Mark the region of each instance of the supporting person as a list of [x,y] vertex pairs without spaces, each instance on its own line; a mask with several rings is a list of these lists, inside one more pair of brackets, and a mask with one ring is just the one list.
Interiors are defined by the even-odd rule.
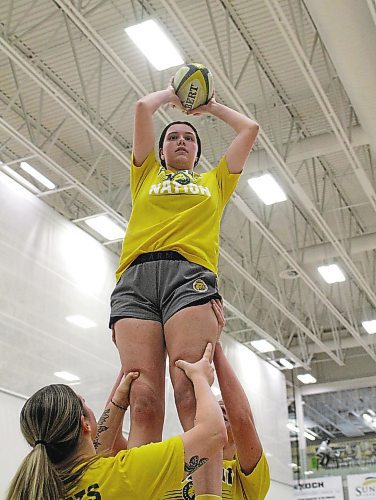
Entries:
[[[221,344],[217,343],[214,355],[214,363],[223,400],[219,402],[225,423],[227,432],[228,440],[223,450],[222,498],[237,500],[264,500],[270,485],[270,477],[268,464],[257,432],[251,408],[247,397],[234,371],[225,356]],[[164,500],[192,500],[196,498],[193,482],[194,474],[189,476],[184,480],[179,489],[169,492],[164,496]],[[212,306],[217,318],[220,330],[224,327],[223,308],[221,302],[212,300]]]
[[[76,394],[71,387],[61,384],[43,387],[27,400],[21,411],[21,431],[32,449],[23,461],[10,485],[7,500],[49,500],[89,498],[100,500],[128,499],[133,500],[154,500],[167,491],[178,486],[183,478],[197,470],[222,448],[226,440],[226,432],[221,412],[210,388],[213,381],[213,369],[209,361],[212,355],[212,345],[208,344],[201,359],[193,364],[182,360],[176,361],[176,366],[184,372],[193,385],[196,398],[196,413],[195,426],[187,432],[164,441],[122,451],[111,457],[96,455],[93,440],[96,433],[99,448],[111,448],[120,422],[128,405],[130,388],[138,376],[137,372],[129,373],[109,402],[105,410],[106,419],[98,429],[93,413],[81,397]],[[109,427],[116,432],[106,432]]]

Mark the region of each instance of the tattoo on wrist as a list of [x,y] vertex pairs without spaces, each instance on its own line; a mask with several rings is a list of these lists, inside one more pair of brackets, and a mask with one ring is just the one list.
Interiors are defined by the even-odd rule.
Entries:
[[126,411],[128,407],[129,406],[122,405],[118,403],[112,399],[111,398],[111,403],[116,407],[124,411]]
[[189,463],[185,463],[184,465],[184,469],[186,473],[191,474],[195,472],[198,468],[202,466],[208,462],[208,458],[199,458],[198,455],[197,455],[190,458]]
[[94,447],[96,451],[101,444],[99,441],[99,438],[100,434],[108,430],[108,426],[104,425],[107,420],[109,417],[110,409],[105,409],[98,422],[97,431],[94,441],[93,440]]

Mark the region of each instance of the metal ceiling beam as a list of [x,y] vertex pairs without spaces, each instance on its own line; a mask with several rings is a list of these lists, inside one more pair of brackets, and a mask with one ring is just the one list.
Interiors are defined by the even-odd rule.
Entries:
[[23,56],[6,40],[0,36],[0,49],[13,61],[35,82],[67,112],[72,117],[78,122],[119,161],[129,169],[130,161],[128,156],[121,152],[118,148],[114,146],[111,140],[98,130],[98,128],[81,114],[79,110],[74,107],[59,91],[50,81],[46,78]]
[[360,378],[343,380],[326,383],[303,386],[300,389],[303,396],[313,395],[327,393],[335,392],[344,390],[357,389],[371,387],[376,387],[376,376],[372,376],[370,377],[364,377]]
[[[283,9],[279,0],[264,0],[270,13],[278,27],[302,73],[311,89],[319,105],[338,140],[352,169],[368,199],[374,211],[376,212],[376,193],[360,161],[355,153],[351,144],[319,80],[295,33],[283,11]],[[371,93],[371,103],[375,94]],[[336,15],[338,17],[338,9],[335,9]]]
[[[285,160],[287,165],[302,162],[314,158],[335,153],[341,151],[341,147],[338,142],[334,134],[328,133],[307,137],[290,146]],[[270,168],[270,158],[265,151],[260,149],[251,153],[247,162],[251,166],[253,171],[257,171]],[[368,138],[360,126],[355,126],[350,131],[352,147],[357,147],[369,144]],[[285,143],[282,148],[285,148]]]
[[340,366],[344,366],[343,361],[335,354],[313,333],[293,314],[280,302],[252,276],[227,252],[220,248],[220,255],[228,262],[249,282],[257,289],[278,309],[316,344],[332,359]]
[[[308,370],[311,368],[303,361],[280,343],[257,324],[245,315],[234,306],[224,299],[223,303],[225,308],[238,317],[241,321],[247,325],[261,337],[268,341],[289,358],[291,358],[294,362]],[[231,331],[227,334],[231,335]]]
[[53,171],[61,176],[85,196],[94,204],[103,211],[109,214],[118,222],[122,225],[126,225],[127,221],[100,198],[89,189],[81,183],[58,164],[39,148],[26,138],[17,130],[10,125],[7,121],[0,117],[0,128],[16,140],[41,160]]
[[368,136],[371,146],[376,154],[376,127],[375,123],[376,109],[375,91],[376,85],[375,57],[376,37],[375,25],[370,12],[371,3],[361,2],[354,2],[354,0],[332,0],[328,3],[324,0],[305,0],[306,8],[314,22],[321,39],[332,61],[338,76],[346,92],[350,99],[355,112],[365,132]]

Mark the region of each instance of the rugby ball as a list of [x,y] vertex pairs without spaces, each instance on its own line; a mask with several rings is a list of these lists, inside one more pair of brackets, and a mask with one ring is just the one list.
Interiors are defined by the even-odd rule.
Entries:
[[175,91],[183,105],[188,110],[192,110],[202,105],[207,104],[213,95],[214,86],[212,74],[208,68],[201,64],[196,63],[192,63],[183,66],[178,69],[173,79],[173,83]]

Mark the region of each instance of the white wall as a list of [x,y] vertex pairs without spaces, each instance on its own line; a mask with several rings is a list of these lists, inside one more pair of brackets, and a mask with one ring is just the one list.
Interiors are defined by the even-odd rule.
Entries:
[[[118,355],[111,341],[108,328],[109,300],[114,283],[114,273],[117,263],[117,257],[95,240],[55,212],[45,204],[0,172],[0,349],[3,354],[0,360],[0,387],[29,396],[43,385],[59,382],[52,372],[63,370],[73,372],[81,378],[81,383],[76,388],[98,415],[119,369]],[[287,500],[292,498],[292,475],[289,467],[290,457],[289,435],[286,427],[287,419],[286,393],[284,377],[280,371],[263,361],[246,348],[226,336],[223,340],[225,352],[236,371],[251,402],[260,436],[270,464],[272,485],[268,500]],[[23,402],[3,394],[0,406],[7,409],[6,426],[0,426],[0,463],[6,462],[7,468],[1,467],[0,499],[3,493],[2,489],[18,466],[26,445],[20,438],[18,428],[19,409]],[[167,411],[165,437],[181,432],[176,415],[171,387],[167,378]],[[89,330],[83,330],[66,322],[65,315],[82,313],[96,322],[98,326]]]
[[18,424],[19,420],[19,414],[25,400],[21,398],[1,391],[0,388],[0,440],[1,444],[0,459],[0,498],[4,498],[7,489],[9,485],[9,480],[13,475],[15,471],[15,464],[19,465],[30,449],[26,442],[23,438]]

